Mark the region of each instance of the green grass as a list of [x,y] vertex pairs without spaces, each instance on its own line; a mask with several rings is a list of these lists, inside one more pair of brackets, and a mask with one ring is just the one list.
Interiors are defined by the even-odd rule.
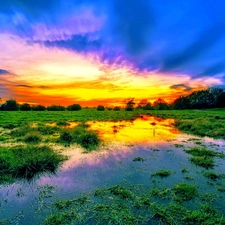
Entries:
[[[223,119],[225,114],[225,109],[209,109],[205,110],[152,110],[148,112],[151,116],[152,115],[162,118],[173,118],[176,120],[175,125],[177,128],[186,133],[188,133],[200,136],[209,136],[209,137],[225,139],[225,120]],[[217,115],[220,119],[216,119]]]
[[18,146],[11,148],[6,148],[0,147],[0,183],[8,182],[12,182],[16,179],[25,179],[30,180],[38,175],[49,172],[54,173],[58,167],[66,158],[58,153],[57,153],[47,146],[39,146],[30,145],[26,146]]
[[[76,198],[60,200],[53,203],[51,207],[52,211],[44,220],[42,224],[46,224],[50,225],[57,224],[106,224],[125,225],[166,224],[206,224],[224,224],[225,220],[222,214],[213,208],[211,204],[200,203],[200,206],[196,208],[185,202],[192,199],[194,199],[198,194],[196,185],[185,183],[178,183],[171,189],[167,188],[158,191],[164,193],[162,199],[160,194],[160,200],[155,201],[156,195],[153,194],[153,189],[151,192],[140,190],[135,188],[131,190],[121,185],[117,185],[112,187],[107,188],[97,189],[83,196]],[[177,198],[165,198],[168,195],[174,196]]]
[[94,120],[99,120],[103,121],[108,120],[112,121],[125,120],[130,120],[135,118],[142,112],[136,111],[128,112],[124,110],[116,111],[107,111],[109,110],[102,111],[98,111],[95,109],[83,109],[79,111],[40,111],[42,112],[34,111],[26,111],[28,112],[20,111],[0,111],[0,126],[4,127],[5,126],[9,126],[18,127],[22,125],[25,121],[28,123],[35,122],[39,122],[43,123],[50,122],[48,123],[54,122],[59,123],[60,126],[68,122],[84,122]]
[[175,199],[178,201],[182,201],[181,202],[185,201],[190,200],[196,197],[198,193],[196,185],[194,185],[187,183],[178,183],[180,184],[176,184],[173,188],[173,191],[175,195]]
[[159,170],[158,170],[151,175],[152,176],[157,176],[163,178],[170,176],[172,172],[170,170],[166,170],[163,169]]
[[175,125],[177,128],[184,132],[200,136],[207,136],[215,138],[220,138],[225,139],[225,124],[224,119],[225,109],[194,110],[147,110],[149,111],[141,110],[127,111],[123,110],[117,111],[111,111],[107,110],[103,111],[98,111],[95,109],[83,109],[79,111],[44,111],[40,112],[36,111],[30,111],[26,112],[22,111],[0,111],[0,126],[10,129],[21,126],[26,120],[26,123],[35,122],[40,122],[44,123],[49,122],[55,122],[63,125],[69,122],[84,122],[94,120],[108,121],[129,120],[133,119],[137,117],[141,114],[147,114],[162,118],[173,118],[176,120]]
[[204,148],[194,147],[192,148],[184,151],[187,153],[192,155],[192,157],[188,159],[195,164],[195,165],[203,167],[207,169],[209,168],[213,168],[215,165],[214,158],[217,157],[224,158],[224,154],[220,152],[218,152]]

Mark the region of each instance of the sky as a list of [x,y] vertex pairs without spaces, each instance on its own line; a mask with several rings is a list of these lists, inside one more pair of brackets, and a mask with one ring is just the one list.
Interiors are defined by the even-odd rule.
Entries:
[[26,0],[5,0],[0,2],[0,98],[4,100],[12,98],[21,103],[39,104],[48,105],[54,104],[67,105],[77,103],[83,106],[96,106],[100,104],[107,106],[112,106],[124,104],[124,98],[135,98],[135,103],[145,98],[152,102],[159,97],[171,102],[181,95],[186,95],[194,91],[204,89],[208,87],[225,87],[225,0],[217,0],[109,0],[40,0],[36,1]]

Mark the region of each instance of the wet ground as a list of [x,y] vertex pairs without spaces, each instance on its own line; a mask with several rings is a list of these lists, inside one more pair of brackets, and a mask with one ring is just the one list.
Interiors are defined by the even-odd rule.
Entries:
[[[56,174],[46,174],[29,183],[25,181],[19,181],[13,184],[0,186],[0,221],[3,220],[7,223],[7,219],[14,224],[38,224],[48,214],[51,203],[59,199],[69,199],[87,192],[91,192],[97,188],[108,187],[119,184],[124,186],[141,185],[149,189],[157,187],[171,187],[180,182],[189,182],[197,185],[199,191],[202,195],[210,193],[214,195],[219,199],[215,201],[215,206],[221,213],[225,214],[225,192],[218,192],[218,187],[225,186],[225,179],[213,183],[208,180],[203,174],[206,169],[201,167],[196,166],[187,159],[191,156],[184,151],[191,147],[196,146],[200,147],[204,146],[211,150],[217,151],[225,153],[225,141],[208,138],[201,138],[181,133],[172,125],[174,121],[171,119],[161,119],[148,116],[143,116],[133,121],[104,122],[92,121],[88,123],[91,130],[96,130],[104,141],[104,143],[99,150],[89,153],[83,153],[83,150],[77,146],[64,147],[60,146],[62,153],[70,157],[62,166]],[[156,171],[160,169],[170,170],[173,174],[164,179],[150,176]],[[225,173],[225,159],[215,158],[216,165],[214,171],[218,173]],[[72,123],[67,126],[75,126]],[[183,173],[184,168],[187,172]]]

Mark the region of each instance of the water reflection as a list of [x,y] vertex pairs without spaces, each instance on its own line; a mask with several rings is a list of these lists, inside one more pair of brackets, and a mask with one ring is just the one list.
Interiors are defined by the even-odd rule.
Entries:
[[[24,213],[24,219],[21,219],[19,224],[39,224],[45,215],[42,211],[38,211],[40,207],[44,205],[46,210],[55,199],[59,199],[72,198],[77,195],[95,190],[96,188],[107,187],[119,184],[125,185],[141,185],[145,186],[150,190],[151,188],[163,186],[170,188],[179,182],[187,182],[186,177],[197,184],[200,193],[214,193],[219,194],[224,198],[225,194],[217,191],[214,186],[210,185],[207,179],[201,175],[202,169],[194,165],[188,160],[188,156],[184,150],[195,145],[196,140],[201,141],[202,146],[205,146],[216,151],[225,151],[225,141],[221,140],[214,140],[211,138],[201,138],[180,133],[173,125],[174,119],[162,119],[149,116],[143,116],[132,121],[120,121],[114,122],[94,121],[88,122],[89,128],[98,132],[102,139],[109,143],[102,146],[99,150],[86,154],[83,153],[83,149],[75,145],[66,148],[54,146],[64,154],[71,158],[65,161],[55,176],[44,176],[31,185],[27,183],[17,183],[6,186],[0,186],[0,201],[2,198],[2,213],[0,207],[0,220],[18,214],[22,209]],[[150,175],[159,169],[171,170],[172,174],[169,178],[159,180],[154,184]],[[49,185],[55,187],[54,192],[47,200],[39,199],[39,186]],[[225,163],[223,159],[218,159],[218,165],[215,169],[215,172],[224,173]],[[16,195],[21,188],[26,194],[20,198]],[[134,157],[140,157],[145,160],[142,162],[133,162]],[[218,201],[217,203],[220,208],[225,209],[225,202]],[[78,123],[70,122],[67,128],[75,127]],[[187,169],[187,174],[180,173],[183,168]]]
[[174,119],[162,119],[151,116],[143,115],[135,120],[129,121],[106,122],[104,121],[91,121],[86,124],[90,125],[90,129],[97,131],[101,138],[106,141],[128,142],[137,143],[146,143],[155,141],[170,140],[176,138],[178,134],[180,134],[179,130],[175,128],[172,124],[174,123]]

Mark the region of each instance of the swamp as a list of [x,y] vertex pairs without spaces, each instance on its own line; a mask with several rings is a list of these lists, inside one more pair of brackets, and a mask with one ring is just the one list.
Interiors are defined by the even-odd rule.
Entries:
[[98,111],[94,108],[71,112],[67,111],[59,112],[38,112],[32,111],[0,112],[0,224],[129,224],[225,224],[225,109],[197,110],[158,110],[110,111]]

